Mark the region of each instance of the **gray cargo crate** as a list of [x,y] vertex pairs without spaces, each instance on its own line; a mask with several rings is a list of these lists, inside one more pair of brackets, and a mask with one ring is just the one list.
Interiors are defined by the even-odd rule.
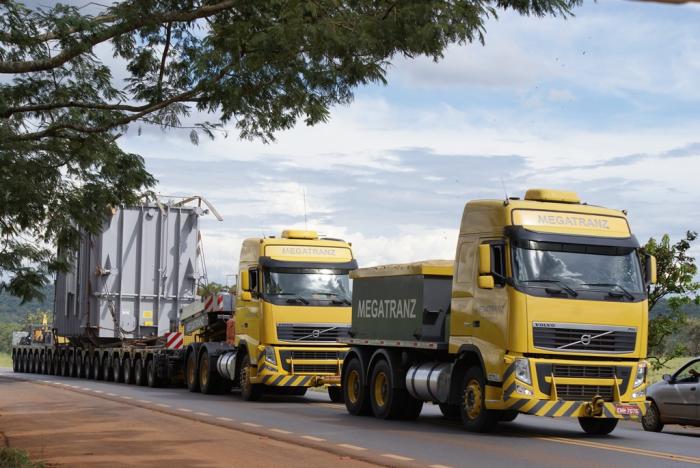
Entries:
[[197,270],[198,218],[203,212],[199,207],[157,205],[114,209],[105,219],[102,234],[95,236],[83,235],[71,272],[57,275],[54,318],[54,325],[59,335],[69,337],[86,337],[100,341],[111,341],[117,338],[139,338],[162,335],[177,323],[179,309],[195,299],[196,285],[200,275]]
[[445,342],[451,294],[453,262],[433,260],[408,264],[385,266],[361,269],[351,272],[353,283],[351,342],[357,343],[361,340],[384,340],[398,342]]

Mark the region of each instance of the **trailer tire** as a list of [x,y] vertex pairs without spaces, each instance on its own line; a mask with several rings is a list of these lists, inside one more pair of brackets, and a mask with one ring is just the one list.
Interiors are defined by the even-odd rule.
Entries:
[[105,355],[101,360],[101,380],[105,381],[109,381],[112,379],[110,379],[112,374],[111,369],[111,360],[108,355]]
[[83,358],[82,354],[78,351],[79,352],[76,352],[75,362],[76,370],[76,377],[79,378],[84,378],[84,373],[85,371],[83,363]]
[[95,354],[95,355],[92,360],[92,375],[93,379],[97,381],[102,380],[101,360],[98,354]]
[[460,406],[446,403],[439,403],[439,408],[443,415],[447,419],[454,419],[452,420],[460,419],[461,415],[460,410]]
[[582,417],[578,418],[580,426],[587,434],[594,435],[606,435],[612,432],[618,424],[618,419],[614,418],[601,418]]
[[48,374],[51,375],[55,375],[55,356],[54,352],[50,352],[48,356],[48,362],[47,360],[48,366]]
[[462,392],[460,404],[460,411],[463,424],[467,430],[474,432],[489,432],[495,427],[499,419],[499,413],[486,409],[485,402],[485,379],[482,371],[479,366],[473,366],[465,373],[462,385]]
[[36,353],[32,352],[30,354],[30,373],[35,374],[37,365]]
[[369,388],[365,380],[365,374],[360,361],[356,356],[347,363],[342,374],[342,386],[345,405],[348,413],[358,416],[371,414],[372,410],[369,398]]
[[145,370],[142,359],[139,357],[137,357],[134,363],[134,384],[138,386],[145,386],[146,382]]
[[208,352],[205,349],[200,356],[199,365],[199,384],[201,393],[208,394],[217,394],[223,392],[224,383],[218,373],[216,366],[216,361],[211,359]]
[[37,356],[37,373],[40,374],[45,374],[44,369],[44,363],[45,355],[42,353],[38,353]]
[[375,365],[372,371],[370,382],[370,400],[372,411],[377,418],[384,419],[398,419],[403,415],[405,401],[404,392],[407,396],[406,390],[395,388],[394,377],[390,364],[386,359],[381,359]]
[[151,358],[147,360],[146,367],[146,371],[147,385],[152,388],[158,388],[162,386],[161,382],[157,375],[156,364],[155,360],[152,356]]
[[200,392],[199,377],[197,355],[193,349],[189,354],[187,358],[186,365],[186,369],[185,376],[188,390],[191,392]]
[[62,362],[62,375],[65,377],[70,377],[70,373],[69,360],[68,351],[64,354]]
[[124,377],[123,380],[124,383],[129,385],[133,384],[134,379],[133,378],[132,359],[128,356],[126,356],[123,361],[123,370],[122,372]]
[[71,377],[78,377],[78,375],[76,363],[75,353],[73,352],[74,353],[70,353],[67,359],[68,363],[68,375]]
[[342,387],[336,386],[329,386],[327,389],[330,400],[334,403],[344,403],[344,393]]
[[262,386],[258,384],[254,384],[250,383],[250,356],[246,353],[243,358],[240,366],[239,377],[239,381],[241,392],[241,396],[244,401],[256,401],[260,399],[262,395]]
[[112,375],[111,380],[117,383],[121,383],[123,379],[122,372],[122,361],[119,355],[114,355],[112,359],[111,367],[112,371]]
[[92,379],[92,360],[88,352],[83,355],[83,378],[88,379]]
[[18,373],[19,371],[19,360],[17,356],[17,353],[14,353],[12,357],[13,371],[13,372]]
[[56,356],[56,375],[59,376],[63,376],[63,362],[64,356],[63,351]]

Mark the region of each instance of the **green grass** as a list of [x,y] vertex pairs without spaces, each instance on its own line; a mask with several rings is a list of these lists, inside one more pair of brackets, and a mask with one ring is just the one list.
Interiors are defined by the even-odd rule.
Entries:
[[5,468],[44,468],[45,464],[32,462],[24,451],[12,448],[0,448],[0,467]]
[[648,381],[650,384],[661,380],[663,374],[672,374],[691,359],[690,357],[680,357],[670,360],[662,369],[655,370],[651,367],[649,368]]
[[6,353],[0,353],[0,367],[12,368],[12,362],[11,355]]

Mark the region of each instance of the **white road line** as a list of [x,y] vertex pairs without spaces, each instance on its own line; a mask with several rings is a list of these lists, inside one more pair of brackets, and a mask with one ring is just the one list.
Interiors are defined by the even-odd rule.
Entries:
[[231,422],[235,421],[233,419],[225,417],[218,417],[215,419],[222,421]]
[[251,427],[262,427],[261,425],[253,423],[247,422],[243,422],[242,425],[245,425]]
[[191,412],[193,411],[185,408],[179,408],[176,410],[183,412]]
[[113,393],[109,393],[108,391],[107,395],[110,396],[117,396],[117,395]]
[[100,394],[105,392],[98,390],[92,390],[96,393],[100,393]]
[[148,400],[137,400],[138,402],[146,404],[150,404],[152,402]]
[[212,416],[208,413],[204,412],[196,412],[193,414],[197,415],[202,416]]
[[433,464],[435,465],[429,465],[429,468],[451,468],[450,466],[438,464]]
[[318,442],[322,442],[326,440],[325,439],[313,436],[306,435],[302,435],[301,437],[306,439]]
[[169,408],[172,406],[165,404],[160,403],[158,404],[157,405],[157,406],[165,408]]
[[383,457],[392,459],[400,461],[414,461],[414,459],[412,458],[402,456],[393,454],[382,454],[381,456]]
[[76,388],[81,389],[86,391],[90,391],[92,389],[85,387],[75,387],[71,386],[72,388]]
[[276,428],[269,429],[271,430],[269,431],[274,432],[282,434],[291,434],[291,432],[289,431],[284,430]]
[[359,451],[364,451],[368,450],[366,448],[353,445],[349,444],[336,444],[340,447],[348,448],[349,449]]
[[127,400],[131,400],[134,398],[127,396],[121,396],[120,398]]
[[323,403],[318,403],[317,406],[322,406],[332,408],[338,410],[344,411],[345,409],[345,407],[337,404]]

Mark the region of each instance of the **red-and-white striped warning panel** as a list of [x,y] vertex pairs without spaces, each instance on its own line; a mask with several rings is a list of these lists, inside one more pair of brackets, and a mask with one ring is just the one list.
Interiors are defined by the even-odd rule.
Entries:
[[183,347],[184,339],[184,334],[179,332],[169,332],[165,334],[166,346],[167,349],[179,349]]
[[219,294],[217,295],[212,295],[207,298],[205,302],[204,309],[206,312],[221,311],[223,310],[223,303],[224,299],[223,295]]

